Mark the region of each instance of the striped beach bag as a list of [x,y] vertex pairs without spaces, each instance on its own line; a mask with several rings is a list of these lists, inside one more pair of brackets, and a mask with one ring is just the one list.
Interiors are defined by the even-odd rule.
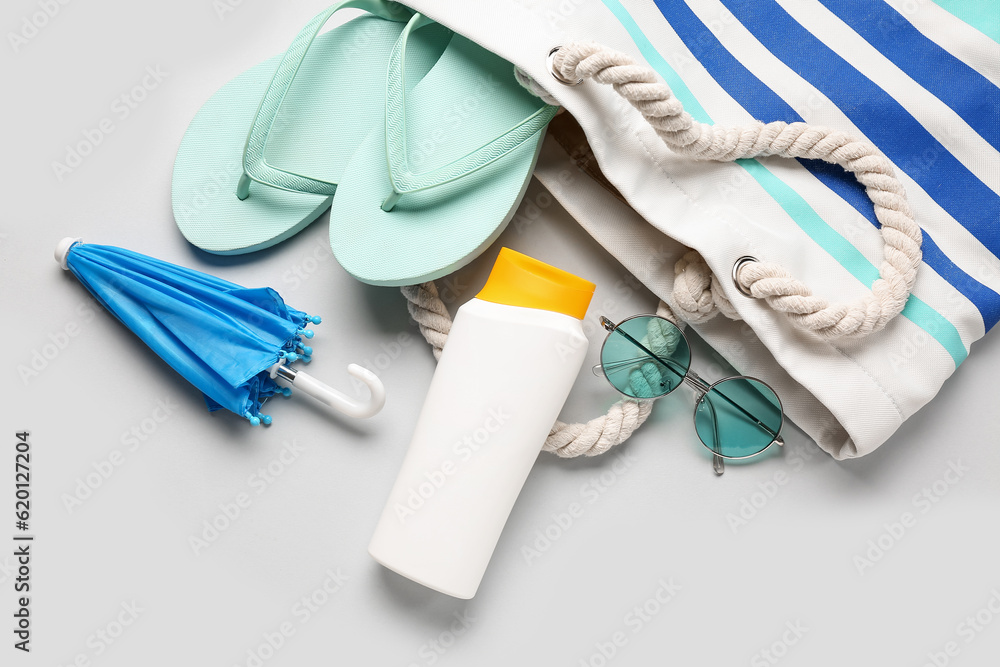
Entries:
[[838,460],[865,455],[886,441],[902,423],[935,396],[978,340],[1000,320],[1000,12],[993,3],[949,0],[469,0],[453,4],[415,0],[406,3],[514,63],[524,86],[565,110],[552,122],[534,174],[592,236],[742,373],[759,377],[778,390],[789,418]]

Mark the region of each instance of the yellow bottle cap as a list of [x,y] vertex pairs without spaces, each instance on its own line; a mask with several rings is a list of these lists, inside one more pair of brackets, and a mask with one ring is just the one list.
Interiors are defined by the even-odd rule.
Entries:
[[594,284],[577,276],[505,247],[500,252],[486,284],[476,298],[495,303],[552,311],[564,314],[583,320],[595,290]]

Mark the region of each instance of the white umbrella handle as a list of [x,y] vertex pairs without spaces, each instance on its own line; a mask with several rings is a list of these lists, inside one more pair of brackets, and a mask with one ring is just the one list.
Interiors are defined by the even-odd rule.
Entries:
[[350,364],[347,369],[349,374],[364,383],[369,389],[371,396],[367,401],[359,401],[340,392],[302,371],[292,369],[280,362],[271,367],[269,375],[273,378],[281,378],[322,403],[342,413],[355,418],[367,418],[375,415],[383,408],[385,401],[385,389],[379,378],[370,370],[355,364]]

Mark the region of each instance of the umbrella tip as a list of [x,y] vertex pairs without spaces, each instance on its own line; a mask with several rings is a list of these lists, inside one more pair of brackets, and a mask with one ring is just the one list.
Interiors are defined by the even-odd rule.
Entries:
[[77,243],[81,242],[82,238],[65,237],[57,244],[54,255],[55,259],[63,270],[68,270],[67,258],[70,248]]
[[266,425],[270,425],[272,422],[272,417],[269,415],[261,415],[261,421]]
[[312,323],[315,324],[319,324],[322,322],[322,318],[319,316],[312,316],[307,319]]

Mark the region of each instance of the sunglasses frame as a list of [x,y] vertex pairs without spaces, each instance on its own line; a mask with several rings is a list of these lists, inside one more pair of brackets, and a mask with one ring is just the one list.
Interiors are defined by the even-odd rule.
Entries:
[[[713,454],[713,463],[717,474],[721,475],[724,471],[723,460],[743,460],[758,456],[776,444],[783,448],[784,441],[780,434],[785,420],[782,402],[776,391],[770,385],[756,377],[739,375],[725,377],[710,384],[691,370],[690,358],[680,382],[672,389],[652,398],[642,398],[629,395],[618,388],[611,380],[604,368],[603,364],[598,364],[592,369],[595,374],[599,372],[618,393],[631,399],[639,401],[653,401],[668,395],[684,384],[688,384],[696,393],[696,401],[692,419],[699,442]],[[697,419],[698,407],[712,389],[724,382],[738,379],[752,380],[768,388],[777,400],[781,422],[775,431],[775,436],[770,443],[755,453],[743,456],[731,456],[720,453],[704,442],[697,428]],[[682,329],[672,322],[656,314],[636,314],[615,323],[605,316],[600,317],[601,326],[608,332],[601,346],[600,357],[603,362],[604,348],[611,336],[622,324],[637,318],[655,318],[665,321],[675,328],[687,346],[690,353],[691,348],[690,343]],[[731,401],[723,393],[716,392]],[[662,363],[662,359],[655,357]],[[768,431],[772,430],[765,426]]]

